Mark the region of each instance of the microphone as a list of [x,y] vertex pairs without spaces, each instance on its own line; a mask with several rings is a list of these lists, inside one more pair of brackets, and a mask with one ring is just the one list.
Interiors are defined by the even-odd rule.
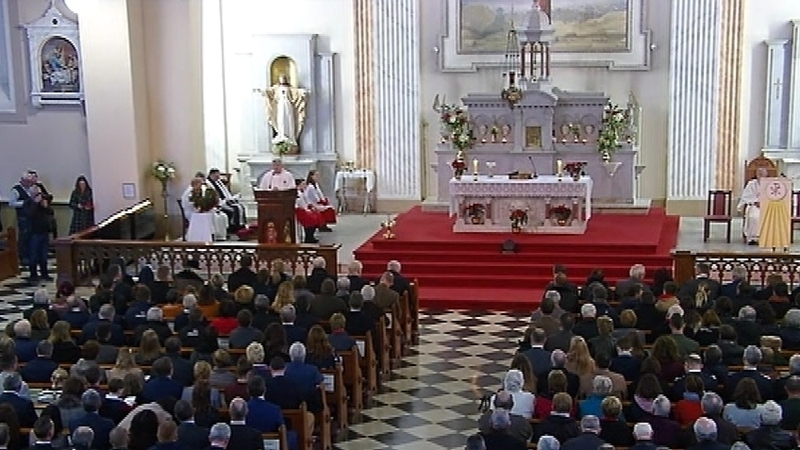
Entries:
[[533,170],[533,178],[538,178],[538,175],[535,164],[531,156],[528,156],[528,158],[532,166]]

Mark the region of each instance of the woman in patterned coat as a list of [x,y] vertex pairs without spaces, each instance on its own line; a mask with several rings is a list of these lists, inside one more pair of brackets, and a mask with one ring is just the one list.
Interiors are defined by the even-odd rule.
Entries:
[[77,178],[74,189],[71,195],[69,204],[71,209],[73,210],[73,214],[69,230],[70,235],[77,233],[95,225],[94,214],[94,210],[92,190],[85,176],[82,175]]

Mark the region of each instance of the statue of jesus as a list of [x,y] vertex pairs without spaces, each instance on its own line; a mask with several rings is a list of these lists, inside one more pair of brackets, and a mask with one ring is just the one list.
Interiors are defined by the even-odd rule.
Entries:
[[287,142],[292,145],[296,145],[305,120],[306,99],[308,94],[307,90],[291,86],[286,75],[281,75],[277,84],[265,89],[256,89],[265,99],[266,110],[269,124],[274,131],[273,143]]

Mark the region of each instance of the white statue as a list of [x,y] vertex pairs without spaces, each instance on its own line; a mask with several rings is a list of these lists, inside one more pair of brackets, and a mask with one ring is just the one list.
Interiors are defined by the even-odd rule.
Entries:
[[305,120],[306,99],[309,91],[291,86],[286,75],[281,75],[277,84],[267,89],[255,89],[265,98],[266,109],[269,125],[275,130],[274,144],[286,142],[292,145],[296,145]]

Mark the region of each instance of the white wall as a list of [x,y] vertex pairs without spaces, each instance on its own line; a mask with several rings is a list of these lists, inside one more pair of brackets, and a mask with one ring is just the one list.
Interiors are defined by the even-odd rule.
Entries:
[[[625,72],[612,72],[605,69],[577,68],[555,68],[552,72],[553,85],[564,90],[604,92],[610,96],[612,101],[624,105],[627,101],[629,92],[633,92],[643,110],[641,163],[647,166],[643,175],[644,181],[642,195],[650,198],[663,199],[666,195],[666,166],[668,87],[669,67],[668,62],[670,5],[668,1],[645,1],[647,7],[645,28],[653,31],[653,42],[658,47],[652,54],[652,67],[650,71]],[[426,140],[427,152],[425,166],[435,160],[434,151],[439,138],[439,127],[437,115],[430,108],[436,94],[446,95],[448,103],[456,102],[469,92],[499,92],[502,86],[499,70],[481,70],[475,73],[440,73],[438,65],[439,55],[434,52],[433,48],[440,45],[439,37],[446,32],[446,19],[443,1],[420,0],[422,27],[421,44],[423,117],[429,124]],[[434,196],[436,187],[434,171],[428,169],[427,196]]]
[[[253,148],[253,125],[248,109],[242,105],[252,102],[253,94],[252,89],[265,86],[253,86],[247,53],[254,34],[319,34],[318,53],[338,53],[336,84],[336,149],[342,159],[355,159],[355,100],[355,52],[354,21],[352,0],[293,0],[282,2],[255,0],[224,0],[222,6],[223,36],[225,59],[227,135],[227,163],[231,168],[238,167],[236,156],[240,153],[256,153],[259,149]],[[206,146],[215,145],[208,136],[221,136],[224,124],[206,120]],[[208,45],[217,46],[206,41],[220,38],[213,33],[207,34],[204,25],[203,40],[203,54],[205,59]],[[208,155],[220,155],[220,149],[208,148]],[[208,76],[221,76],[210,72]],[[208,88],[208,80],[204,80],[204,85]],[[219,98],[210,99],[219,103]]]
[[[19,64],[13,68],[21,90],[16,94],[21,112],[19,120],[0,122],[0,156],[3,162],[0,166],[0,198],[7,199],[11,187],[28,167],[37,169],[43,182],[54,194],[56,201],[67,201],[78,175],[84,174],[90,176],[85,118],[81,106],[49,106],[39,109],[30,106],[27,42],[21,25],[39,18],[49,8],[49,0],[11,0],[11,11],[18,11],[19,15],[10,17],[14,44],[12,51],[17,53]],[[61,8],[65,15],[73,17],[66,8]]]
[[742,62],[743,69],[741,98],[742,102],[742,115],[740,123],[741,154],[744,162],[758,155],[763,147],[764,137],[764,121],[766,102],[767,51],[764,41],[771,39],[791,39],[791,29],[790,20],[800,19],[800,1],[792,0],[770,0],[768,8],[763,1],[753,0],[746,0],[744,16],[745,22],[743,41],[744,52]]

